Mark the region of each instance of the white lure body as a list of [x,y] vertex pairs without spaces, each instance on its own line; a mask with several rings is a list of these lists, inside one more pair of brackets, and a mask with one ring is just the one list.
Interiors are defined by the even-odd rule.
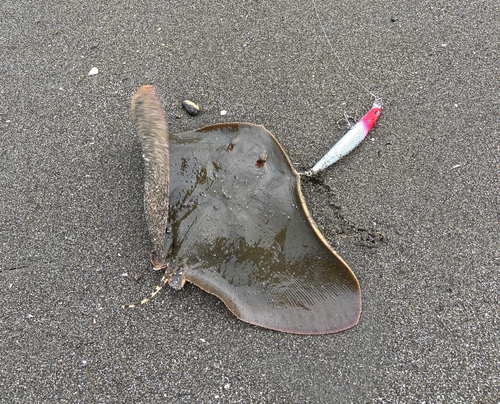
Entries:
[[382,106],[382,102],[376,99],[373,105],[369,112],[346,133],[329,151],[311,170],[304,173],[307,175],[313,175],[322,170],[328,167],[353,150],[367,135],[370,130],[373,126],[380,115]]

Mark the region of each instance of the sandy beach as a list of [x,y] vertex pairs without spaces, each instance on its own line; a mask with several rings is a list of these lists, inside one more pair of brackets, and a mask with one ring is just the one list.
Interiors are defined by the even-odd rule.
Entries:
[[[310,0],[244,1],[57,1],[47,2],[3,0],[0,5],[0,403],[499,403],[500,397],[500,273],[499,222],[500,122],[499,3],[494,1],[318,1],[320,19],[331,42],[351,77],[331,52]],[[309,169],[348,129],[344,114],[356,120],[366,113],[374,101],[353,76],[385,101],[381,117],[362,145],[315,179],[301,184],[310,212],[326,239],[353,270],[362,288],[363,309],[359,324],[345,332],[319,336],[290,335],[260,328],[239,321],[217,298],[190,284],[180,291],[166,288],[147,305],[125,311],[120,305],[139,301],[153,292],[161,277],[148,262],[151,246],[143,208],[143,166],[141,148],[129,111],[131,97],[141,85],[155,85],[164,105],[171,134],[224,122],[249,122],[262,125],[277,138],[298,171]],[[202,108],[193,118],[180,105],[187,98]]]

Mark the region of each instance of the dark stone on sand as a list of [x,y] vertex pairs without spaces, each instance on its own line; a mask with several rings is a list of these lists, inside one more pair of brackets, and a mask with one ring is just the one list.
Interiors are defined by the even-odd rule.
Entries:
[[197,115],[200,109],[198,105],[197,105],[191,101],[187,100],[182,101],[182,105],[185,109],[190,115],[195,116]]

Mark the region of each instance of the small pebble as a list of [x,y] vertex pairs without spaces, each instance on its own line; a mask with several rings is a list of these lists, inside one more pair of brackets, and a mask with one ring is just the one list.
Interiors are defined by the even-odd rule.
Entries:
[[185,109],[190,115],[195,116],[197,115],[200,109],[198,105],[197,105],[191,101],[187,100],[182,101],[182,105]]
[[227,113],[227,111],[226,110],[222,110],[220,113],[221,116],[225,116]]
[[89,71],[88,75],[90,76],[97,75],[98,73],[98,69],[95,67],[94,67]]

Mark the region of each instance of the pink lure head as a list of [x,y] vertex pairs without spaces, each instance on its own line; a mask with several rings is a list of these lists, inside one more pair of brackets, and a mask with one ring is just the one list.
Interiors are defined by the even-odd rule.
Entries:
[[381,114],[382,102],[376,99],[371,109],[362,117],[360,121],[362,122],[367,132],[373,127],[376,121],[380,115]]

